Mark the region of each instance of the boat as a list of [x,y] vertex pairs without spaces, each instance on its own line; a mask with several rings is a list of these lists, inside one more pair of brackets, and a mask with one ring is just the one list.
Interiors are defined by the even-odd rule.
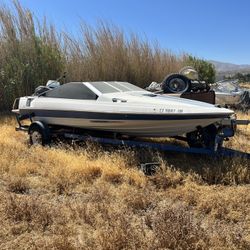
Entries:
[[246,96],[247,91],[239,87],[238,80],[221,80],[223,81],[219,81],[211,85],[211,90],[212,88],[215,92],[216,99],[215,100],[216,104],[223,105],[235,106],[241,104],[241,103],[244,104],[245,94]]
[[174,97],[159,95],[145,90],[128,82],[109,81],[93,82],[72,82],[64,84],[54,83],[50,81],[46,86],[37,88],[33,95],[19,98],[16,99],[12,111],[17,115],[19,120],[30,118],[32,122],[39,121],[50,126],[63,126],[76,128],[80,128],[93,131],[105,131],[125,135],[141,137],[165,137],[182,135],[213,124],[218,124],[224,119],[228,119],[235,113],[231,110],[217,107],[207,103]]
[[167,75],[161,83],[153,82],[149,85],[146,89],[154,93],[166,95],[170,95],[178,97],[185,98],[207,102],[218,105],[221,105],[225,107],[230,107],[239,108],[243,110],[248,110],[250,106],[250,91],[239,86],[238,80],[223,80],[216,82],[212,84],[208,84],[204,81],[198,80],[198,72],[192,67],[188,66],[181,69],[179,73],[174,73]]

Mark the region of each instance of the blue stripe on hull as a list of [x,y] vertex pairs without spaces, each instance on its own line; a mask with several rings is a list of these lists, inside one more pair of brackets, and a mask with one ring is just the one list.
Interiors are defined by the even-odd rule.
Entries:
[[130,114],[112,113],[108,113],[80,111],[71,111],[49,110],[37,110],[39,109],[29,110],[25,109],[20,112],[24,114],[30,113],[34,118],[35,116],[42,117],[68,118],[80,118],[85,119],[104,120],[108,121],[109,120],[183,120],[204,119],[208,119],[225,118],[229,116],[228,114],[219,113],[211,114],[182,114],[184,113],[176,114]]

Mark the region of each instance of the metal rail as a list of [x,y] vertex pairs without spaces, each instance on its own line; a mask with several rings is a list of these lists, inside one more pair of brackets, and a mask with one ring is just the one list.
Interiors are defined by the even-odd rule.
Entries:
[[224,157],[222,156],[229,157],[237,157],[250,159],[250,154],[245,152],[242,152],[235,150],[225,148],[221,148],[216,151],[210,149],[202,148],[191,148],[162,143],[147,142],[143,141],[127,140],[123,140],[107,138],[92,137],[88,136],[83,136],[81,135],[77,136],[72,134],[66,133],[65,136],[67,138],[76,139],[84,141],[88,140],[102,144],[107,144],[111,145],[124,146],[142,148],[147,148],[154,149],[162,151],[166,151],[180,153],[191,154],[195,154],[206,155],[214,157]]
[[250,124],[250,120],[236,120],[236,124],[239,125],[249,125]]

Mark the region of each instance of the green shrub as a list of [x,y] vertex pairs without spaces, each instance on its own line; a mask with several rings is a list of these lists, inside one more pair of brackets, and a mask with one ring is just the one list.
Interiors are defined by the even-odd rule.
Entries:
[[214,67],[213,64],[208,62],[208,61],[191,56],[186,56],[185,63],[187,65],[192,66],[197,70],[199,75],[199,79],[202,80],[206,81],[208,83],[214,83],[215,81],[216,72]]
[[59,40],[54,29],[47,26],[46,23],[42,26],[38,22],[35,24],[32,14],[27,10],[22,8],[18,2],[14,2],[15,6],[15,12],[3,7],[0,8],[0,26],[1,30],[0,37],[0,83],[1,81],[0,88],[0,110],[10,109],[12,103],[15,97],[22,95],[30,95],[36,86],[46,83],[48,79],[57,78],[63,70],[64,64],[64,58],[60,46]]

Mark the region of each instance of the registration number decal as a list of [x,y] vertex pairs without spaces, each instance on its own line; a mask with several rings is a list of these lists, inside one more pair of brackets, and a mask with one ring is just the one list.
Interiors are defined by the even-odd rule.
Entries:
[[162,113],[183,113],[183,109],[168,109],[164,108],[159,110],[161,114]]

